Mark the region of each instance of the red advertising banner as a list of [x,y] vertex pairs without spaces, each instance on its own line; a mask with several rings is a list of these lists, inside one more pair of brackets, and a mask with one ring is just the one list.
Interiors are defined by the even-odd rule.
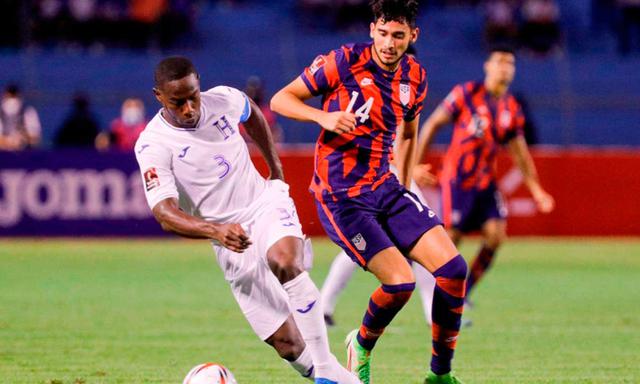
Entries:
[[[522,181],[522,177],[507,153],[500,154],[498,161],[499,186],[508,204],[510,214],[508,221],[510,235],[573,236],[640,236],[640,150],[626,149],[599,149],[585,148],[569,149],[539,148],[532,151],[542,184],[556,199],[556,210],[547,216],[537,212],[534,203]],[[313,171],[313,150],[309,147],[284,149],[280,151],[286,178],[291,187],[291,194],[298,208],[298,212],[306,233],[310,235],[325,235],[318,220],[313,198],[307,190]],[[438,190],[425,190],[425,197],[437,212],[440,207]],[[442,152],[437,150],[428,160],[438,167]],[[254,159],[262,171],[267,170],[262,160],[256,155]]]

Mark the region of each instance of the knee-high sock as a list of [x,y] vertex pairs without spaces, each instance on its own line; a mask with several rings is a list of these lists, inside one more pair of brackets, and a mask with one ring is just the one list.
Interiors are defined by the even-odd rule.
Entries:
[[382,285],[372,294],[367,311],[364,316],[357,338],[360,345],[368,350],[372,350],[386,327],[400,310],[408,301],[415,287],[415,283],[408,283],[396,285]]
[[305,342],[311,356],[317,377],[332,379],[335,374],[331,370],[335,368],[333,356],[329,350],[329,346],[326,327],[324,323],[319,291],[311,279],[306,271],[305,271],[292,280],[283,284],[283,287],[288,294],[293,316],[297,326]]
[[483,245],[478,254],[472,263],[469,271],[469,275],[467,279],[467,284],[466,291],[468,295],[478,281],[482,278],[485,273],[490,267],[494,258],[495,250],[484,245]]
[[321,301],[323,305],[323,310],[325,315],[332,315],[334,312],[338,296],[343,291],[357,267],[357,266],[344,251],[337,255],[332,263],[330,270],[325,280],[321,289]]
[[426,321],[430,326],[432,323],[432,311],[433,295],[435,284],[435,279],[432,274],[417,262],[413,262],[412,267],[416,281],[416,285],[420,294],[420,296]]
[[284,360],[295,370],[303,377],[310,380],[313,380],[315,376],[314,371],[314,367],[312,359],[308,348],[305,348],[298,358],[294,361],[290,361]]
[[450,371],[460,326],[464,303],[465,291],[465,281],[467,270],[466,262],[459,254],[433,273],[436,283],[434,290],[432,323],[432,351],[431,370],[437,374],[444,374]]

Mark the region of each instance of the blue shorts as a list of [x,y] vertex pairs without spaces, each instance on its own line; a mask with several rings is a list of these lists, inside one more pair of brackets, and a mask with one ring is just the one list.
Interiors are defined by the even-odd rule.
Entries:
[[321,223],[331,239],[337,244],[358,264],[363,267],[379,252],[390,247],[396,247],[406,256],[423,234],[442,223],[433,210],[422,204],[416,195],[402,186],[394,176],[379,186],[376,190],[364,193],[358,196],[333,202],[325,202],[315,201]]
[[495,184],[491,184],[487,189],[479,190],[474,188],[470,189],[463,189],[453,183],[448,183],[441,186],[442,192],[442,212],[445,224],[447,228],[451,227],[465,233],[481,230],[483,225],[490,219],[499,219],[504,220],[507,216],[507,209],[503,199]]

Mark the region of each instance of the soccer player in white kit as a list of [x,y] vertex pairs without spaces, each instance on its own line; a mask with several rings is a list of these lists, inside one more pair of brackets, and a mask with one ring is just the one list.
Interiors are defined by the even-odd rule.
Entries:
[[[319,291],[303,267],[304,238],[294,204],[288,193],[289,186],[283,181],[282,168],[273,143],[268,125],[259,108],[241,92],[230,87],[220,86],[201,93],[198,73],[190,61],[183,57],[168,57],[156,66],[154,94],[163,107],[149,123],[137,141],[135,151],[142,175],[147,199],[155,217],[165,230],[190,238],[211,239],[220,266],[242,311],[256,334],[271,346],[303,376],[324,384],[361,383],[340,365],[330,351],[322,313]],[[238,123],[242,123],[262,153],[270,170],[270,180],[263,179],[251,161],[248,149],[239,132]]]

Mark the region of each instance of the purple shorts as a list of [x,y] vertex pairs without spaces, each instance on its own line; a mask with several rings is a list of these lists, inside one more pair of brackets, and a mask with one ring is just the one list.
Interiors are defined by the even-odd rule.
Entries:
[[465,233],[481,230],[483,225],[490,219],[506,219],[507,215],[507,210],[502,197],[495,184],[491,184],[488,188],[482,190],[474,189],[465,189],[459,188],[456,184],[450,183],[441,186],[442,190],[442,200],[443,208],[442,212],[445,224],[447,228],[451,227]]
[[396,247],[406,256],[423,234],[442,223],[433,210],[421,203],[417,196],[405,188],[393,177],[381,184],[376,190],[364,193],[358,196],[333,202],[324,202],[316,201],[316,205],[321,222],[329,237],[337,244],[358,264],[363,267],[379,252],[390,247]]

